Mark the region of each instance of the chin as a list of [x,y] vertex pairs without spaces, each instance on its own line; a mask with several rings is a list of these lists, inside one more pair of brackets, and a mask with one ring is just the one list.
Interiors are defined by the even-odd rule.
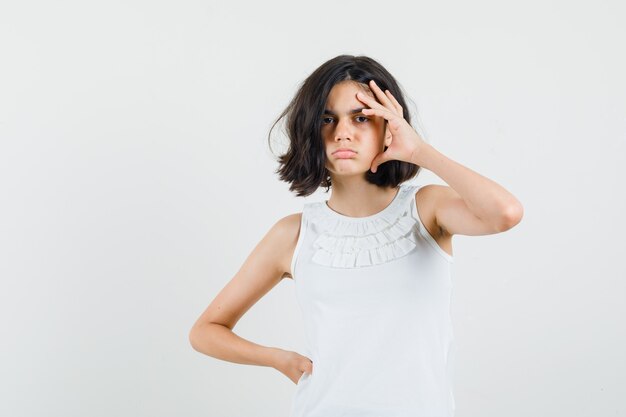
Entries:
[[357,176],[361,176],[369,172],[370,168],[369,167],[367,168],[363,168],[357,169],[359,168],[349,169],[341,169],[339,170],[335,169],[332,173],[334,176],[341,177]]

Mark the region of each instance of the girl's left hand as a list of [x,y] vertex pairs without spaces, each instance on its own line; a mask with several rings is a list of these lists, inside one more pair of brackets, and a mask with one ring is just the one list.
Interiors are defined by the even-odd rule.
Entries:
[[372,172],[376,172],[378,166],[383,163],[392,160],[396,160],[415,163],[415,159],[420,149],[427,145],[415,130],[403,117],[403,109],[393,95],[387,89],[384,93],[373,80],[370,80],[370,88],[374,92],[380,103],[375,100],[371,97],[361,92],[357,93],[357,98],[370,107],[362,110],[362,114],[380,116],[387,120],[387,128],[390,131],[392,138],[391,142],[385,151],[378,154],[373,160],[370,168]]

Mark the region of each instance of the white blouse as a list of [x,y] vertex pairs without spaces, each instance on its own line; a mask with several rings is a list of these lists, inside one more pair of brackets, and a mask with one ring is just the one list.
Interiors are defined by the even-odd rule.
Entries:
[[304,373],[298,382],[291,406],[290,417],[453,417],[455,407],[452,383],[454,351],[454,340],[450,309],[452,289],[451,272],[453,258],[439,246],[420,220],[417,210],[415,194],[422,185],[403,183],[391,203],[383,210],[373,215],[359,218],[346,216],[332,210],[325,201],[304,204],[300,233],[291,264],[297,299],[301,309],[310,358],[313,362],[313,374]]

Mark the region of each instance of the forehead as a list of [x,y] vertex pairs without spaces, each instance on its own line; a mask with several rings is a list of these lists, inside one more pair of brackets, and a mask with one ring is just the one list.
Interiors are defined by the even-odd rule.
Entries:
[[373,97],[374,96],[369,86],[353,81],[343,81],[334,85],[328,95],[326,103],[326,109],[353,107],[357,105],[363,106],[363,103],[356,98],[356,92],[362,92]]

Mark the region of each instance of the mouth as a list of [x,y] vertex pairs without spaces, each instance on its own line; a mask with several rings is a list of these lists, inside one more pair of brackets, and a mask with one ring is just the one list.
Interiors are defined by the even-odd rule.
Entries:
[[336,157],[340,159],[352,158],[356,153],[355,151],[348,149],[339,149],[335,151],[334,150],[333,155]]

